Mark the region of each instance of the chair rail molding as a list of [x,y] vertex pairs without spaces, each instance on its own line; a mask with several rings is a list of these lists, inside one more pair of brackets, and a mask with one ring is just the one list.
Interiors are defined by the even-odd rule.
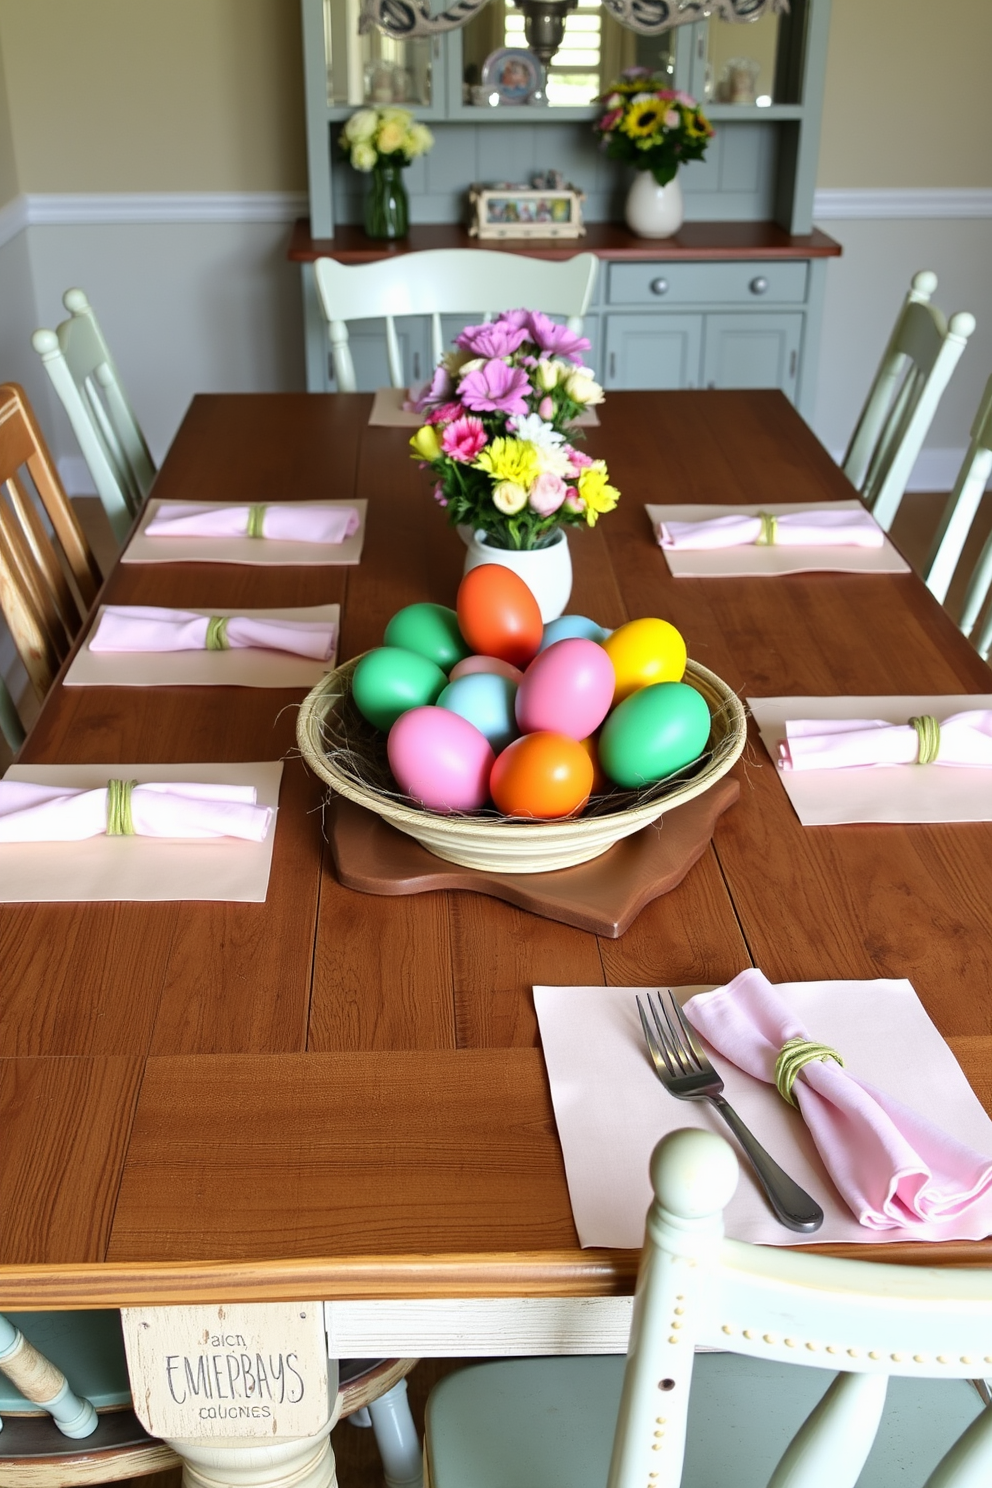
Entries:
[[0,249],[15,238],[28,224],[27,200],[22,194],[0,206]]
[[918,189],[862,188],[817,188],[814,197],[813,215],[816,222],[838,220],[930,219],[986,219],[992,217],[992,188],[922,188]]
[[305,192],[219,192],[174,193],[122,192],[117,193],[29,193],[16,198],[0,210],[0,242],[8,240],[24,227],[38,225],[73,225],[242,222],[247,223],[291,222],[308,211],[308,198]]

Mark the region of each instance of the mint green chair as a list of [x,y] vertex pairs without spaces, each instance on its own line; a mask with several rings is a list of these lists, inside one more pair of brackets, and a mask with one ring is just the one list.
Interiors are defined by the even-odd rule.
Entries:
[[662,1140],[651,1159],[654,1189],[636,1294],[628,1356],[508,1360],[467,1369],[442,1380],[427,1401],[424,1481],[428,1488],[852,1488],[985,1488],[992,1483],[992,1408],[986,1386],[968,1380],[992,1369],[992,1273],[880,1265],[725,1240],[721,1212],[737,1184],[737,1161],[727,1142],[705,1131],[680,1131]]

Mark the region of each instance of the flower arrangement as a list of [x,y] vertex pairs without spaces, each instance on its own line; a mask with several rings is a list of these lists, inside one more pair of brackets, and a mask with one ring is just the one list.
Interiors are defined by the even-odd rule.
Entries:
[[653,75],[646,68],[630,68],[599,100],[605,110],[593,126],[608,156],[627,162],[640,170],[650,170],[661,187],[674,179],[681,163],[702,159],[714,130],[692,97],[662,86],[663,79]]
[[406,166],[414,159],[428,152],[434,144],[433,134],[424,124],[416,122],[409,111],[401,108],[363,108],[347,120],[339,138],[340,146],[355,169],[367,173],[379,165]]
[[603,393],[580,358],[591,343],[539,312],[516,310],[502,313],[492,323],[467,327],[436,369],[432,381],[407,406],[426,420],[410,441],[414,455],[436,476],[435,497],[447,510],[449,522],[484,532],[490,547],[531,551],[548,545],[561,525],[594,525],[600,515],[614,509],[620,494],[609,482],[606,464],[576,449],[574,421],[585,409],[603,400]]

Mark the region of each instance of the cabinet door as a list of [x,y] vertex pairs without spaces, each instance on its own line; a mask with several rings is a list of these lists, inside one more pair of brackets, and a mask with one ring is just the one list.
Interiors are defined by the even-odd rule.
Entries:
[[670,390],[698,386],[702,329],[702,315],[669,315],[634,314],[606,316],[604,387],[614,389]]
[[794,399],[797,382],[804,318],[800,313],[766,313],[762,314],[712,314],[706,316],[703,362],[703,382],[706,387],[723,389],[778,388]]

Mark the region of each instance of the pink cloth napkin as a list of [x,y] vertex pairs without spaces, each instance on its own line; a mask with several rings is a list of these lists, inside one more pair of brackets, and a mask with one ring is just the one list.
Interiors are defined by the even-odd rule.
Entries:
[[[775,539],[776,546],[850,546],[878,548],[884,544],[884,534],[868,512],[847,509],[839,511],[801,511],[776,516]],[[657,540],[663,548],[683,550],[710,550],[755,544],[762,533],[762,521],[758,516],[727,515],[699,522],[668,521],[657,524]]]
[[[189,783],[149,783],[136,786],[131,793],[130,808],[135,835],[178,839],[232,837],[258,842],[264,841],[275,813],[272,808],[258,805],[255,786]],[[80,789],[5,780],[0,781],[0,843],[80,841],[106,833],[108,788]]]
[[[303,507],[281,504],[266,505],[262,520],[262,538],[279,541],[307,542],[321,544],[339,544],[359,530],[360,518],[356,508],[309,503]],[[159,508],[144,530],[146,537],[184,537],[227,538],[248,536],[249,505],[207,505],[199,503],[170,503]]]
[[[988,1196],[992,1187],[992,1158],[972,1151],[893,1098],[851,1074],[832,1059],[805,1064],[791,1091],[820,1155],[838,1191],[862,1225],[879,1230],[955,1221]],[[808,1033],[759,970],[744,971],[724,988],[693,997],[684,1006],[686,1017],[716,1052],[759,1080],[774,1084],[776,1059],[783,1044],[792,1039],[816,1038],[815,1028]]]
[[[806,770],[914,764],[918,761],[920,739],[915,727],[865,719],[843,720],[787,720],[785,740],[779,743],[779,767],[785,770]],[[951,715],[940,723],[940,738],[937,756],[931,763],[955,767],[992,767],[992,710],[974,710]]]
[[[88,645],[91,652],[173,652],[206,649],[208,617],[185,611],[149,606],[107,606]],[[336,643],[336,625],[332,622],[300,621],[232,616],[227,619],[225,634],[227,646],[232,649],[252,648],[282,651],[322,661],[331,658]]]

